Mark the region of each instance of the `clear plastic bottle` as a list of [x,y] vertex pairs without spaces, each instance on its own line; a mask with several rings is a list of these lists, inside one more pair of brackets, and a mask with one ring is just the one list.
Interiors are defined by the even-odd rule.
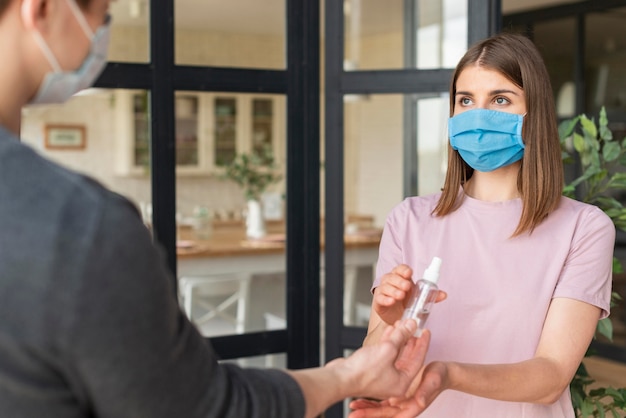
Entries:
[[422,278],[416,282],[407,304],[403,315],[403,319],[412,318],[417,321],[417,328],[415,335],[419,337],[423,329],[432,307],[436,300],[438,295],[438,288],[437,284],[439,277],[439,272],[442,261],[439,257],[434,257],[429,266],[425,271]]

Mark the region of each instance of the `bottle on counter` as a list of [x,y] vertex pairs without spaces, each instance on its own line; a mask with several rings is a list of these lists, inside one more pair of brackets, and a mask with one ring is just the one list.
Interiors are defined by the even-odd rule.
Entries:
[[213,217],[206,206],[196,206],[193,211],[193,222],[192,227],[195,235],[197,239],[210,239],[212,232],[212,225]]

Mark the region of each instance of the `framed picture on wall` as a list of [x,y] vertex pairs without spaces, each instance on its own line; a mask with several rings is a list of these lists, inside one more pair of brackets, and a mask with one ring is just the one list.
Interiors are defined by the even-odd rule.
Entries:
[[80,150],[84,149],[86,146],[86,130],[85,125],[49,124],[45,126],[45,148],[49,149]]

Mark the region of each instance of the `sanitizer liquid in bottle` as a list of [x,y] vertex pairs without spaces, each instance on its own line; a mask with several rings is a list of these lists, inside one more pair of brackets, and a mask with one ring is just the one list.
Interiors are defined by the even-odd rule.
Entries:
[[439,257],[434,257],[429,266],[425,271],[422,279],[416,282],[407,304],[403,315],[403,319],[412,318],[417,322],[417,329],[414,336],[420,336],[431,309],[437,298],[438,294],[438,288],[437,284],[439,277],[439,272],[442,261]]

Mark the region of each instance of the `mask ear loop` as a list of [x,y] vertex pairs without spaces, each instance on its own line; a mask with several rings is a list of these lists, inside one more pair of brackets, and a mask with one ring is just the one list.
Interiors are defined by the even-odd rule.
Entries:
[[87,22],[82,11],[80,9],[74,0],[66,0],[67,3],[85,34],[90,41],[93,39],[94,35],[93,31]]
[[63,71],[58,61],[52,52],[40,33],[36,29],[33,33],[35,40],[55,73],[61,72]]
[[35,26],[35,18],[33,14],[32,8],[35,7],[32,0],[23,0],[21,7],[21,14],[25,27],[31,30],[35,40],[46,59],[54,72],[61,72],[62,69],[58,61],[50,49],[40,33]]

